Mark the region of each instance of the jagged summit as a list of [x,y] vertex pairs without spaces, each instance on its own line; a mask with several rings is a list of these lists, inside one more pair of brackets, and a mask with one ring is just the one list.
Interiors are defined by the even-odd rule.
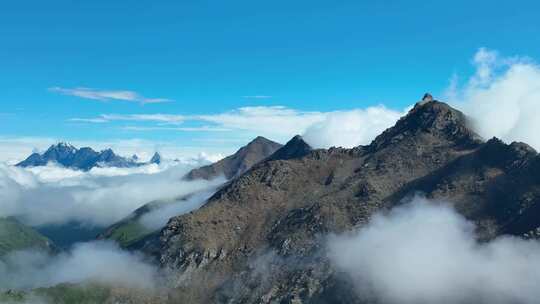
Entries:
[[399,141],[401,139],[415,135],[429,134],[431,137],[445,140],[464,147],[477,145],[481,142],[480,136],[469,127],[470,124],[466,116],[461,112],[451,107],[447,104],[433,99],[428,92],[424,97],[422,101],[418,102],[413,108],[392,127],[386,130],[373,141],[370,146],[373,150],[387,145],[391,142]]
[[51,162],[67,167],[75,169],[85,170],[85,171],[97,166],[126,167],[130,167],[142,165],[132,158],[125,158],[114,153],[113,149],[108,149],[98,152],[89,147],[76,148],[72,145],[64,142],[59,143],[51,146],[42,154],[35,152],[23,161],[17,164],[17,166],[24,167],[44,166]]
[[303,157],[312,151],[312,147],[306,142],[304,140],[301,135],[296,135],[288,142],[282,147],[269,157],[269,160],[284,160]]
[[422,104],[424,104],[430,102],[434,100],[432,95],[429,93],[425,93],[420,102]]
[[157,152],[156,151],[150,160],[149,163],[154,164],[160,164],[162,160],[161,155]]
[[245,146],[239,149],[236,153],[225,158],[213,164],[190,171],[186,176],[187,179],[210,179],[223,174],[227,179],[231,179],[242,174],[254,165],[270,156],[283,145],[272,141],[261,136],[258,136]]

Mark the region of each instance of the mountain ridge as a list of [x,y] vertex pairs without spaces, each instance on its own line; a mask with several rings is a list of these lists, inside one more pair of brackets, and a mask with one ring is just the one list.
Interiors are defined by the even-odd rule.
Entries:
[[150,161],[146,163],[138,161],[137,157],[126,158],[118,155],[110,148],[98,152],[89,147],[83,147],[79,149],[65,142],[61,142],[50,146],[46,151],[41,154],[36,152],[33,153],[24,160],[15,165],[19,167],[29,167],[44,166],[51,162],[56,163],[65,167],[87,171],[95,167],[101,167],[105,166],[112,167],[126,168],[139,166],[151,163],[159,164],[161,161],[161,156],[156,152]]
[[280,148],[282,147],[282,145],[261,136],[258,136],[246,145],[242,147],[233,154],[215,163],[192,170],[186,175],[186,179],[190,180],[197,179],[209,179],[214,178],[220,175],[224,175],[227,180],[240,176],[255,164],[267,158]]
[[[366,303],[351,290],[343,287],[327,259],[320,255],[321,246],[320,237],[329,233],[340,233],[365,225],[373,214],[402,203],[404,199],[418,191],[423,191],[427,197],[448,199],[460,213],[477,224],[479,238],[490,239],[505,233],[517,235],[533,235],[540,225],[533,215],[540,207],[540,157],[530,147],[519,143],[505,144],[497,140],[483,141],[470,127],[466,116],[442,102],[431,100],[419,103],[393,126],[382,133],[371,144],[350,149],[338,148],[312,150],[305,154],[285,159],[269,157],[223,187],[199,210],[172,218],[161,233],[161,265],[174,274],[172,283],[176,286],[178,301],[189,299],[193,303],[287,303],[295,301],[303,303]],[[253,263],[268,255],[272,255],[271,272],[262,279]],[[291,258],[303,267],[291,267]]]

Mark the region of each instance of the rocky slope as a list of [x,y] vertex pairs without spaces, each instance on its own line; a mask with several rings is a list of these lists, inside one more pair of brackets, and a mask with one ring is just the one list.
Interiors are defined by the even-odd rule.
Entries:
[[[48,148],[43,154],[33,153],[23,161],[17,164],[17,166],[24,167],[44,166],[51,162],[70,168],[83,170],[87,171],[94,167],[106,166],[113,167],[133,167],[142,165],[147,163],[142,163],[138,162],[136,157],[126,158],[120,156],[116,154],[110,149],[108,149],[98,152],[88,147],[78,149],[71,145],[66,143],[59,143]],[[161,156],[156,152],[149,163],[154,163],[159,164],[161,161]]]
[[188,173],[186,177],[188,179],[211,179],[220,175],[224,175],[227,180],[241,175],[253,166],[271,155],[282,146],[281,144],[274,142],[263,137],[259,136],[233,154],[217,162],[210,165],[195,169]]
[[346,282],[341,282],[325,256],[320,240],[329,233],[346,231],[366,224],[373,213],[396,205],[418,191],[423,191],[427,197],[448,199],[465,216],[478,224],[479,238],[488,239],[504,233],[533,237],[540,226],[538,218],[540,195],[540,158],[533,149],[522,143],[505,144],[495,138],[484,142],[469,128],[467,118],[460,112],[441,102],[425,100],[416,105],[408,114],[374,140],[370,145],[347,149],[312,150],[297,136],[283,148],[222,188],[199,210],[171,219],[161,234],[161,264],[171,275],[177,301],[193,303],[364,303]]
[[[152,254],[159,247],[158,240],[158,231],[150,230],[138,222],[142,216],[155,209],[160,208],[172,203],[178,203],[188,197],[180,197],[175,200],[151,202],[137,209],[130,215],[121,221],[110,226],[102,233],[97,237],[100,239],[108,239],[113,240],[119,243],[121,247],[134,250],[144,250]],[[223,175],[230,179],[243,173],[248,170],[255,164],[263,160],[279,149],[282,145],[269,140],[263,137],[257,137],[246,145],[239,149],[236,153],[225,158],[213,164],[192,170],[187,174],[186,178],[190,180],[201,178],[206,179],[210,179]],[[150,160],[159,163],[160,158],[157,154]]]

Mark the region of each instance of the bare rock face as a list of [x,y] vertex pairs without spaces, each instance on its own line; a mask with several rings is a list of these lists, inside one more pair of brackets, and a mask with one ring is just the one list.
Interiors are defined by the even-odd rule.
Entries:
[[423,191],[429,198],[445,198],[454,203],[458,211],[479,225],[479,235],[486,239],[505,233],[521,235],[535,231],[540,222],[535,216],[540,210],[540,159],[536,152],[525,144],[517,143],[507,145],[495,139],[484,142],[468,126],[467,118],[460,112],[441,102],[430,100],[416,106],[394,126],[381,134],[370,145],[347,149],[313,150],[302,144],[301,138],[295,137],[286,146],[222,188],[199,210],[171,219],[161,234],[161,263],[171,274],[178,302],[203,303],[367,303],[353,292],[353,288],[340,280],[325,256],[321,240],[329,233],[340,233],[366,224],[375,212],[394,206],[416,191]]
[[259,136],[245,146],[240,149],[234,154],[223,159],[213,164],[199,168],[193,170],[187,174],[186,178],[191,180],[196,179],[209,179],[224,175],[227,179],[231,179],[241,175],[254,165],[270,156],[277,150],[282,147],[282,145],[267,139],[263,137]]

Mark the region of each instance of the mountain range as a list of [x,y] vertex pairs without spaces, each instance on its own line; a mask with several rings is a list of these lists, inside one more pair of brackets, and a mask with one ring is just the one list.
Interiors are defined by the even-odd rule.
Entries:
[[[172,287],[165,299],[150,300],[143,303],[349,303],[366,304],[379,303],[366,295],[362,295],[333,265],[325,253],[324,238],[330,235],[350,232],[367,225],[375,214],[403,204],[419,193],[429,199],[448,201],[456,211],[475,224],[478,241],[489,241],[506,234],[528,239],[540,237],[540,155],[525,143],[515,142],[507,144],[496,138],[482,139],[471,127],[471,121],[462,113],[446,104],[429,98],[418,103],[394,125],[375,138],[369,145],[346,148],[314,149],[300,136],[296,136],[284,145],[259,137],[233,155],[211,165],[196,169],[187,174],[185,179],[209,179],[223,174],[228,180],[199,209],[171,218],[161,231],[144,231],[134,226],[141,215],[166,202],[152,202],[138,209],[129,217],[107,229],[100,237],[117,241],[125,248],[141,251],[154,257],[167,275],[167,284]],[[135,298],[129,303],[139,303]]]
[[60,143],[51,146],[43,153],[33,153],[24,160],[18,163],[17,166],[22,167],[29,167],[44,166],[50,163],[55,163],[65,167],[87,171],[95,167],[117,167],[124,168],[140,166],[145,164],[152,163],[159,164],[161,161],[161,156],[156,152],[148,163],[138,162],[138,157],[134,156],[130,158],[125,158],[114,153],[112,149],[108,149],[98,152],[89,147],[85,147],[78,149],[67,143]]

